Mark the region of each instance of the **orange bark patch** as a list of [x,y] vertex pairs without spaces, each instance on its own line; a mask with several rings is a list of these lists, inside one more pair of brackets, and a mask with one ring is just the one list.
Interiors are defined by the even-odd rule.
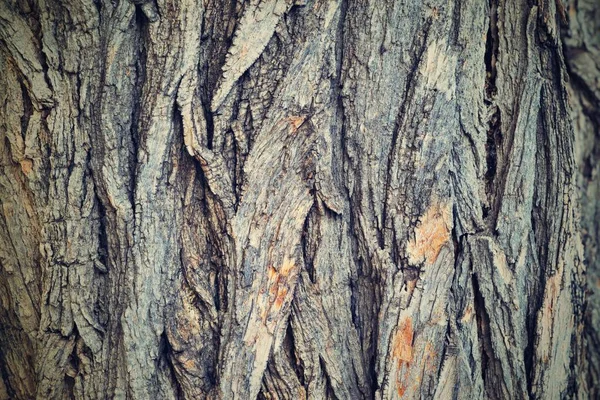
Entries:
[[23,173],[25,174],[29,174],[32,170],[33,164],[32,160],[28,159],[24,159],[20,161],[21,168]]
[[397,392],[399,397],[402,397],[404,394],[407,388],[407,386],[402,384],[402,380],[398,379],[397,382]]
[[280,273],[283,277],[287,277],[290,273],[294,267],[295,265],[294,261],[286,257],[281,268]]
[[414,238],[408,242],[406,249],[409,257],[409,262],[414,265],[424,262],[428,264],[433,264],[436,260],[442,248],[450,240],[451,222],[451,211],[450,204],[442,204],[435,202],[421,217],[419,222],[414,232]]
[[403,362],[409,364],[412,360],[412,351],[413,333],[412,321],[410,317],[406,317],[401,320],[393,342],[393,358],[398,361],[398,365],[399,369]]
[[287,287],[280,287],[277,293],[277,296],[274,305],[275,309],[278,310],[282,307],[284,301],[285,301],[288,291]]
[[461,319],[461,322],[465,323],[471,321],[474,314],[473,309],[473,308],[470,303],[465,309],[463,315]]
[[[290,290],[290,275],[293,275],[295,264],[294,260],[287,257],[285,257],[281,266],[277,271],[271,264],[267,268],[268,281],[266,289],[268,290],[267,296],[263,298],[265,303],[261,313],[261,316],[264,322],[266,322],[268,315],[280,310],[288,299]],[[265,289],[263,288],[259,293],[264,293]]]
[[187,359],[182,363],[185,369],[189,371],[195,369],[195,363],[193,359]]
[[271,281],[272,280],[276,279],[278,274],[277,275],[277,270],[271,265],[269,265],[268,268],[268,277]]

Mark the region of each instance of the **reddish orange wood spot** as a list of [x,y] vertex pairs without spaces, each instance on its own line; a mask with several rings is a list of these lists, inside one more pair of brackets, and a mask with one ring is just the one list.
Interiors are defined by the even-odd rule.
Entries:
[[398,331],[396,333],[393,344],[393,356],[398,362],[399,368],[402,362],[410,363],[412,360],[412,352],[413,332],[412,321],[410,317],[405,317],[400,322]]
[[406,383],[408,375],[408,370],[402,371],[403,366],[408,367],[408,366],[412,360],[413,350],[413,335],[414,335],[411,317],[403,317],[400,322],[393,341],[393,349],[392,358],[397,361],[396,387],[398,396],[402,397],[407,389]]
[[32,171],[33,164],[32,160],[28,159],[24,159],[20,161],[21,168],[23,173],[28,174]]
[[287,118],[292,128],[292,133],[295,133],[302,124],[306,119],[306,116],[291,116]]
[[407,245],[407,251],[411,264],[418,264],[424,261],[428,264],[433,264],[436,260],[442,248],[450,240],[451,224],[451,213],[450,204],[441,204],[436,202],[421,216],[420,221],[414,231],[414,238],[409,241]]

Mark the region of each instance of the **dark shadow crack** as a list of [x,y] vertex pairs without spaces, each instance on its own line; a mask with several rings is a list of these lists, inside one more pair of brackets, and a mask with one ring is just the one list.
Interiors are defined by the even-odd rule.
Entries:
[[167,336],[166,331],[163,331],[160,336],[160,339],[158,351],[158,369],[162,368],[166,368],[169,372],[169,376],[172,381],[177,399],[184,399],[184,393],[178,380],[176,372],[171,357],[173,350]]

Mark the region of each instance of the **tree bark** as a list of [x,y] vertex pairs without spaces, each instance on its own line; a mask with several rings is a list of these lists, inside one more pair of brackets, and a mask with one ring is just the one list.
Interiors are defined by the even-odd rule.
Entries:
[[0,378],[0,399],[419,399],[530,399],[597,398],[600,394],[600,118],[600,9],[593,0],[441,1],[252,0],[246,1],[192,0],[0,0]]
[[568,88],[575,139],[574,153],[578,168],[577,185],[580,198],[581,228],[587,275],[587,297],[584,302],[585,316],[584,334],[586,350],[588,357],[587,373],[590,398],[600,398],[600,232],[600,79],[600,9],[594,1],[578,1],[577,7],[570,9],[569,29],[564,32],[564,46],[570,80]]

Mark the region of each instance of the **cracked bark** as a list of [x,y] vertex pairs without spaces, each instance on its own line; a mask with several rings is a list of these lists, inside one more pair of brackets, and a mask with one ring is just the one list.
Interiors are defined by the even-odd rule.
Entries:
[[453,2],[309,0],[204,1],[0,0],[0,8],[0,314],[0,398],[268,399],[523,398],[594,398],[600,396],[600,327],[599,200],[600,11],[593,1],[457,1]]

